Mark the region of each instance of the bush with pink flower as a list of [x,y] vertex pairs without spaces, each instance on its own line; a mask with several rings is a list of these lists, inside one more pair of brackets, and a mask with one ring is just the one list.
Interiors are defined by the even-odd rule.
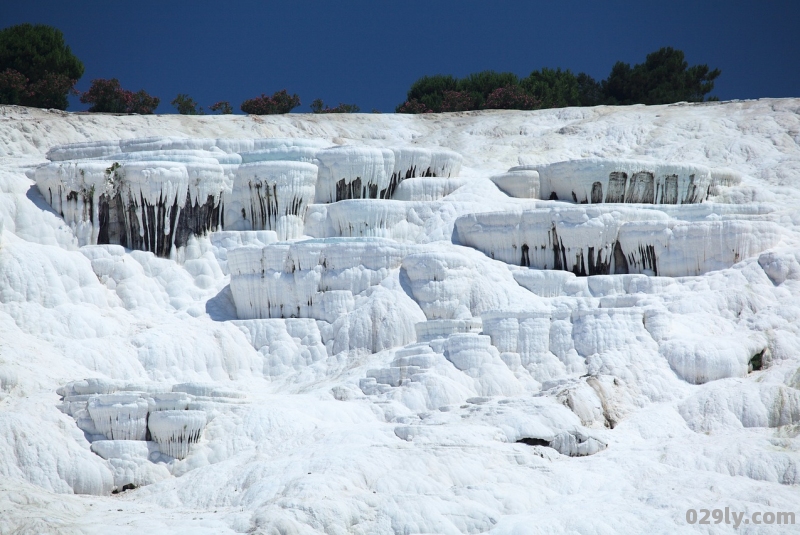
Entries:
[[161,99],[150,95],[143,90],[135,93],[122,88],[118,79],[97,79],[93,80],[89,90],[81,94],[80,101],[85,104],[92,104],[88,111],[93,112],[120,113],[153,114],[158,106]]
[[301,105],[300,97],[296,94],[289,95],[286,88],[270,96],[263,94],[259,97],[247,100],[242,103],[240,109],[244,112],[249,114],[258,115],[284,114]]
[[535,110],[541,107],[542,102],[524,91],[520,86],[508,86],[496,89],[488,96],[483,107],[485,109],[496,109]]

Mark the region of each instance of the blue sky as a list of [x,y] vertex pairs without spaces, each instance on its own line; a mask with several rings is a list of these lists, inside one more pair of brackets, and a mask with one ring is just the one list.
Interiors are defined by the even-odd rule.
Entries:
[[[118,78],[125,89],[144,90],[162,99],[158,113],[175,113],[169,102],[179,93],[187,93],[205,106],[220,100],[229,100],[237,111],[242,100],[285,88],[301,97],[303,105],[294,111],[307,111],[312,99],[321,98],[328,104],[355,103],[364,111],[390,112],[402,101],[410,84],[422,75],[439,73],[460,76],[483,70],[512,71],[523,77],[539,67],[559,67],[605,79],[615,61],[642,63],[646,54],[666,45],[683,50],[690,64],[704,63],[722,70],[713,93],[722,99],[800,96],[800,2],[716,0],[629,1],[625,0],[539,2],[535,1],[410,0],[272,1],[187,2],[139,0],[135,2],[40,0],[7,0],[0,3],[0,28],[24,22],[49,24],[59,28],[87,69],[77,88],[85,91],[93,78]],[[70,111],[87,108],[74,99]]]

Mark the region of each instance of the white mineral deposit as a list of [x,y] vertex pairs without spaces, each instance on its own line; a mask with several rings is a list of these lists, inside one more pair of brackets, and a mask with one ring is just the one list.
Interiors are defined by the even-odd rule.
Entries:
[[393,114],[219,116],[76,114],[12,106],[0,107],[0,533],[39,533],[47,518],[48,533],[598,533],[685,533],[687,508],[718,507],[739,511],[796,511],[800,496],[800,99],[765,99],[694,104],[409,115]]

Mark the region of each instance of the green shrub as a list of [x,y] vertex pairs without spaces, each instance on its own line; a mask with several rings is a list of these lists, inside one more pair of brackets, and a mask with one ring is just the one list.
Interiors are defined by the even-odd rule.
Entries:
[[585,73],[581,72],[576,77],[578,89],[579,106],[594,106],[603,104],[606,99],[601,82],[596,81],[594,78]]
[[202,115],[204,110],[187,94],[178,94],[174,100],[171,103],[177,110],[179,114],[186,115]]
[[[68,105],[68,94],[75,93],[74,85],[84,72],[84,65],[71,51],[69,46],[65,44],[62,32],[54,27],[43,25],[22,24],[3,29],[0,33],[0,72],[4,73],[0,93],[0,104],[17,104],[35,107],[66,109]],[[9,70],[14,71],[26,79],[24,89],[20,89],[18,83],[21,78]]]
[[301,104],[300,98],[295,94],[289,95],[287,91],[284,89],[273,94],[272,97],[263,94],[259,97],[247,100],[241,104],[240,109],[245,113],[257,115],[280,114],[288,113]]

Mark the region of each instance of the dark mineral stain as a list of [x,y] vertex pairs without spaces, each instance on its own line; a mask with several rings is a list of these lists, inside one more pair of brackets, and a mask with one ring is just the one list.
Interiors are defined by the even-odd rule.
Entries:
[[603,190],[602,183],[598,181],[593,183],[591,193],[591,204],[598,204],[603,202]]
[[520,266],[530,267],[529,248],[528,244],[523,244],[521,248],[521,261]]
[[550,447],[550,442],[543,439],[526,437],[527,438],[522,438],[517,441],[517,443],[524,444],[531,446],[539,446]]
[[650,172],[643,171],[633,174],[625,197],[625,202],[630,203],[654,203],[654,175]]
[[660,202],[663,204],[677,204],[678,198],[678,176],[674,174],[665,176],[665,182],[662,201]]
[[682,202],[684,204],[696,203],[699,201],[698,194],[698,189],[695,183],[695,176],[693,173],[689,178],[689,184],[687,188],[686,194]]
[[628,274],[629,272],[628,263],[624,253],[619,243],[620,242],[615,242],[614,249],[614,274]]
[[620,203],[624,202],[627,179],[627,173],[615,171],[610,173],[609,178],[608,189],[605,202],[608,203]]

